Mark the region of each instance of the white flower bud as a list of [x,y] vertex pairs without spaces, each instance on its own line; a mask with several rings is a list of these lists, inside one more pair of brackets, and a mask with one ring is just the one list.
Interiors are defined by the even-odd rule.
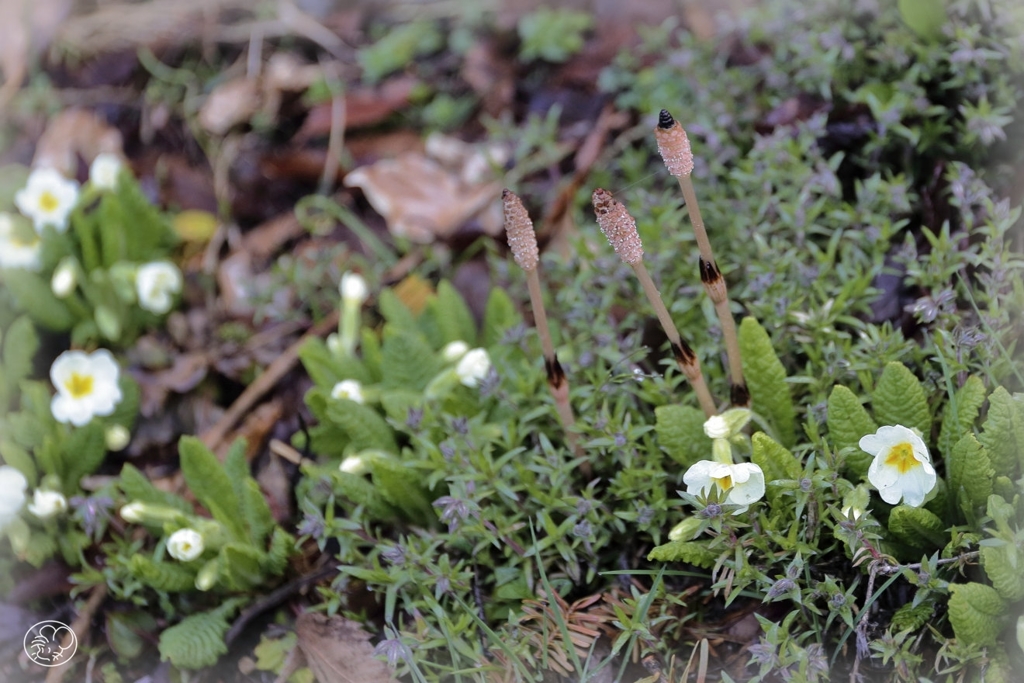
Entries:
[[58,265],[54,271],[51,280],[51,289],[56,297],[62,299],[68,297],[75,289],[77,285],[77,270],[73,262],[66,260],[62,260]]
[[205,548],[203,538],[201,534],[195,530],[190,528],[176,530],[168,539],[167,544],[168,553],[174,558],[180,561],[186,562],[194,560],[200,556]]
[[34,515],[40,519],[48,519],[58,515],[67,510],[68,505],[67,500],[61,493],[54,491],[37,489],[34,493],[33,502],[28,505],[28,510]]
[[122,450],[129,444],[131,437],[129,430],[121,425],[112,425],[105,430],[105,441],[107,449],[112,452],[117,452]]
[[344,300],[353,302],[358,305],[363,303],[367,299],[369,292],[367,284],[364,278],[359,274],[352,272],[347,272],[341,276],[339,287],[339,293]]
[[488,354],[486,350],[482,348],[475,348],[465,353],[460,360],[456,368],[456,373],[461,383],[468,387],[476,387],[486,376],[490,370],[491,366],[491,362]]
[[469,350],[469,346],[465,341],[457,340],[449,343],[442,349],[441,353],[443,360],[447,363],[454,363],[463,357]]
[[360,404],[364,404],[364,397],[362,391],[362,385],[356,380],[347,379],[336,383],[332,389],[331,394],[332,398],[339,399],[347,399]]

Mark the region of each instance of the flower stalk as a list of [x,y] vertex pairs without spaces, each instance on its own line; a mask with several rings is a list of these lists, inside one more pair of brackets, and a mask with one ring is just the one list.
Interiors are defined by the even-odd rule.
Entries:
[[[569,382],[555,352],[543,302],[540,279],[538,274],[539,254],[533,223],[519,197],[506,188],[502,194],[504,209],[504,221],[508,243],[515,261],[526,273],[528,289],[536,327],[541,343],[547,381],[561,423],[567,434],[567,439],[575,457],[580,458],[585,456],[577,435],[572,429],[575,423],[575,417],[570,401]],[[592,472],[589,461],[583,460],[581,470],[588,478]]]
[[599,226],[621,259],[632,267],[670,342],[677,365],[694,388],[699,404],[707,417],[717,414],[717,407],[704,379],[698,358],[690,346],[681,336],[643,262],[643,249],[636,227],[635,221],[624,206],[603,189],[599,188],[594,191],[592,198]]
[[713,303],[721,326],[726,347],[731,381],[730,399],[732,404],[739,407],[749,407],[750,396],[744,380],[736,326],[730,308],[726,283],[716,263],[700,211],[691,176],[694,165],[690,144],[684,129],[667,110],[662,109],[655,134],[659,150],[667,169],[677,180],[684,197],[698,245],[700,278],[709,297]]

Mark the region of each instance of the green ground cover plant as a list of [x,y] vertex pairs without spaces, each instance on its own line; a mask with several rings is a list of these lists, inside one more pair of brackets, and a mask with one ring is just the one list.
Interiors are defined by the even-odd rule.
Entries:
[[[728,45],[704,42],[667,20],[601,72],[600,88],[637,122],[579,185],[570,210],[578,228],[565,253],[538,252],[532,229],[557,143],[559,109],[517,123],[483,118],[487,138],[510,144],[515,161],[505,176],[506,222],[528,222],[509,245],[481,240],[494,281],[480,318],[445,273],[450,255],[427,248],[421,266],[392,287],[380,283],[410,245],[372,243],[365,225],[354,231],[379,258],[352,258],[337,284],[335,333],[307,339],[297,354],[311,385],[302,398],[312,423],[289,437],[300,466],[293,481],[299,519],[277,522],[238,442],[221,459],[192,435],[178,442],[179,488],[163,491],[127,462],[96,490],[81,485],[123,446],[140,413],[138,389],[115,356],[175,309],[183,276],[170,262],[176,236],[123,167],[97,175],[84,190],[13,167],[0,175],[0,283],[0,407],[2,576],[56,557],[72,568],[76,592],[102,589],[118,605],[106,619],[107,646],[90,652],[102,681],[124,681],[118,669],[153,647],[179,681],[214,680],[250,607],[272,611],[275,588],[292,586],[310,556],[329,556],[334,572],[301,600],[307,610],[362,623],[396,679],[416,681],[600,681],[777,680],[1012,681],[1024,662],[1024,379],[1020,362],[1024,262],[1012,172],[1022,164],[1019,106],[1024,90],[1021,10],[1014,3],[954,2],[767,4],[734,25]],[[357,58],[369,83],[447,48],[441,22],[422,21],[384,35]],[[588,15],[542,9],[517,24],[521,60],[564,61],[580,49]],[[261,632],[249,675],[308,682],[322,675],[314,658],[294,671],[297,637],[272,624]],[[355,224],[350,210],[318,196],[300,204],[302,225],[324,216]],[[679,123],[692,153],[680,169],[658,137]],[[451,93],[424,94],[424,120],[444,120]],[[50,368],[33,367],[41,345],[61,346]],[[300,265],[279,262],[279,277],[300,277]]]

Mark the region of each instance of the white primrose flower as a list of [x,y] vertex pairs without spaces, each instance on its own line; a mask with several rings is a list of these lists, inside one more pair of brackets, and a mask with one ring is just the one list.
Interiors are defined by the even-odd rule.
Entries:
[[360,475],[367,473],[369,470],[366,459],[359,455],[353,455],[343,459],[339,466],[340,471],[351,474]]
[[101,153],[95,158],[90,166],[89,175],[89,180],[93,187],[102,190],[115,190],[117,183],[118,175],[123,165],[121,159],[117,155],[109,153]]
[[364,404],[364,397],[362,391],[362,385],[356,380],[346,379],[335,384],[331,391],[332,398],[339,399],[347,399],[360,404]]
[[469,350],[469,346],[465,341],[457,340],[449,343],[442,349],[441,353],[443,360],[447,363],[454,363],[463,357]]
[[28,179],[26,186],[17,192],[14,199],[16,205],[23,214],[33,220],[36,231],[41,233],[44,226],[51,225],[59,232],[64,233],[67,228],[68,217],[78,200],[78,183],[63,176],[54,168],[44,167],[33,170]]
[[38,489],[34,493],[33,502],[28,505],[28,511],[40,519],[48,519],[57,515],[67,510],[68,504],[67,500],[60,492]]
[[183,283],[182,273],[174,264],[164,261],[158,261],[145,264],[139,267],[136,276],[136,289],[140,306],[144,309],[158,315],[162,315],[170,310],[175,295],[181,291]]
[[921,437],[911,429],[901,425],[879,427],[874,434],[866,435],[859,440],[860,448],[874,457],[868,471],[868,480],[879,492],[882,499],[889,504],[897,504],[902,497],[904,504],[918,508],[936,484],[936,473],[931,463],[929,452]]
[[744,512],[750,504],[762,498],[765,493],[765,482],[763,472],[759,466],[749,463],[728,464],[706,460],[693,464],[684,475],[684,482],[687,487],[687,492],[696,495],[710,493],[712,487],[716,487],[726,496],[722,503],[744,506],[736,512]]
[[26,501],[25,493],[28,483],[24,475],[14,467],[3,464],[0,468],[0,532],[9,525],[17,516]]
[[359,306],[367,299],[369,292],[368,286],[365,279],[357,273],[351,272],[347,272],[342,275],[339,285],[339,292],[343,300],[353,302]]
[[176,531],[168,538],[167,545],[168,552],[173,558],[183,562],[193,561],[201,555],[205,548],[203,537],[198,531],[190,528],[184,528]]
[[25,229],[29,231],[29,235],[19,234],[13,216],[7,213],[0,213],[0,268],[19,268],[37,272],[41,267],[41,241],[38,235],[26,226]]
[[96,415],[104,416],[113,413],[115,407],[122,399],[122,393],[118,383],[120,370],[112,354],[103,348],[90,354],[80,351],[65,351],[54,362],[50,370],[50,378],[57,391],[51,402],[51,411],[57,421],[83,427]]
[[491,366],[491,362],[488,354],[486,350],[482,348],[476,348],[466,352],[461,358],[458,363],[455,370],[459,380],[462,384],[468,387],[476,387],[486,376],[490,370]]
[[130,431],[122,425],[115,424],[107,428],[104,435],[106,448],[112,452],[117,452],[123,450],[130,443],[131,437]]

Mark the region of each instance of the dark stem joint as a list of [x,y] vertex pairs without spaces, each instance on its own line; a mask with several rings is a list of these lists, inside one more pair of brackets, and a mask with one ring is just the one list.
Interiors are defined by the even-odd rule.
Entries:
[[709,285],[715,283],[722,278],[721,273],[717,265],[714,261],[710,262],[704,260],[703,257],[699,257],[699,268],[701,281],[706,285]]
[[745,383],[731,384],[730,397],[732,405],[739,407],[748,407],[750,404],[750,393]]
[[555,388],[560,388],[564,383],[566,379],[565,373],[556,356],[549,359],[545,358],[545,369],[549,385]]
[[670,113],[666,110],[662,109],[659,115],[658,126],[662,129],[667,129],[671,128],[675,124],[674,119]]
[[679,344],[672,343],[672,351],[677,362],[686,365],[690,365],[695,361],[696,357],[693,351],[686,342],[687,341],[681,339]]

